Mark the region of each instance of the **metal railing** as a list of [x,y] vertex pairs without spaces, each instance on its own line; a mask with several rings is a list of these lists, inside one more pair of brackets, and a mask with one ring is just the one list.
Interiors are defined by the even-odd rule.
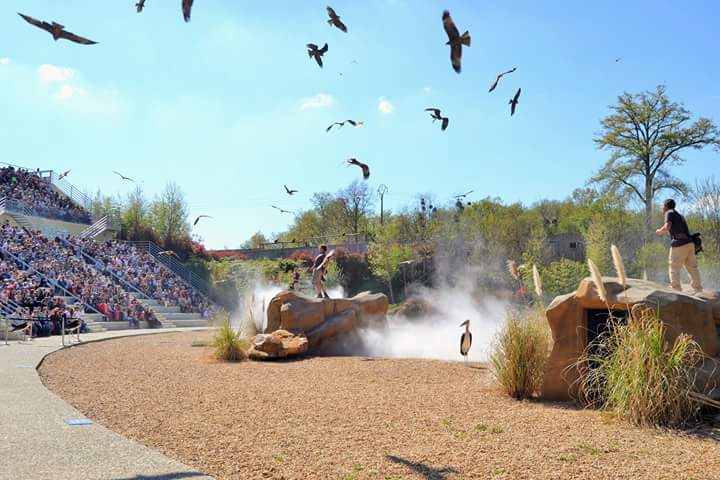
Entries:
[[108,270],[104,264],[94,257],[88,254],[79,246],[74,244],[65,238],[61,237],[58,237],[65,245],[72,249],[77,256],[78,252],[82,258],[92,263],[98,271],[108,273],[124,290],[136,293],[143,299],[152,299],[153,297],[138,288],[112,271],[113,270]]
[[75,187],[69,182],[63,178],[61,179],[57,173],[52,170],[44,170],[39,172],[40,178],[47,178],[49,183],[55,186],[64,194],[74,202],[82,207],[89,212],[92,212],[93,202],[85,193]]
[[91,217],[89,213],[84,219],[82,216],[75,216],[59,209],[52,208],[44,209],[41,211],[37,210],[20,200],[8,197],[2,197],[2,206],[3,210],[9,213],[21,214],[21,215],[38,217],[58,220],[76,223],[91,223]]
[[120,225],[117,219],[109,215],[105,215],[78,235],[78,237],[85,239],[86,238],[95,238],[104,232],[108,230],[118,231],[120,229]]
[[187,284],[207,297],[211,297],[212,288],[210,284],[186,267],[174,257],[169,255],[159,255],[162,251],[160,247],[151,241],[126,241],[139,249],[148,253],[159,263],[174,273]]
[[103,314],[94,307],[81,299],[65,288],[61,286],[54,280],[46,275],[15,255],[0,246],[0,252],[5,257],[9,257],[19,266],[24,267],[24,270],[28,270],[37,274],[55,289],[55,293],[59,290],[65,293],[65,296],[73,298],[77,302],[94,312],[101,315],[107,320],[107,316]]

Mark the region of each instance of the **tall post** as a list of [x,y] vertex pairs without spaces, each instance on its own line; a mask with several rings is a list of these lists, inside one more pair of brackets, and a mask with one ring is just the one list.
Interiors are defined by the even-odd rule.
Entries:
[[378,194],[380,198],[381,208],[380,216],[380,220],[381,226],[384,225],[384,196],[387,192],[388,189],[386,185],[382,184],[378,187]]

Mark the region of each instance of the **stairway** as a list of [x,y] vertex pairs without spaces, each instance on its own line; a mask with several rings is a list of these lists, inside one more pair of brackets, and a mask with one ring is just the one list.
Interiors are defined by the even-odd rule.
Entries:
[[207,327],[209,324],[208,320],[202,317],[200,313],[182,313],[179,306],[164,306],[157,300],[153,299],[139,298],[134,292],[128,293],[133,296],[146,308],[153,310],[158,321],[162,324],[162,328],[204,327]]

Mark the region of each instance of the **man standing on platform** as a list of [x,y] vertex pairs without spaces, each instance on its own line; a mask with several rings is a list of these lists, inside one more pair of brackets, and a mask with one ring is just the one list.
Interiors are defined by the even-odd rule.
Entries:
[[321,253],[315,257],[312,268],[312,283],[317,295],[317,298],[330,298],[325,290],[324,283],[324,275],[326,264],[329,259],[327,252],[327,246],[323,244],[319,247]]
[[702,287],[695,250],[695,245],[687,224],[685,218],[679,213],[675,211],[676,202],[672,199],[666,199],[663,204],[663,210],[665,217],[665,221],[664,225],[656,230],[656,234],[661,235],[669,232],[671,240],[671,245],[669,257],[669,265],[670,287],[678,291],[682,290],[680,277],[683,266],[687,270],[691,280],[691,286],[695,293],[702,293]]

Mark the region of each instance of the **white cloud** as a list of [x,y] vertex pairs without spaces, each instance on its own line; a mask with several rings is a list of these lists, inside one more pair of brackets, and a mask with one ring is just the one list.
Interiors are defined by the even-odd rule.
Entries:
[[9,65],[11,63],[11,59],[9,58],[0,58],[0,65]]
[[379,100],[378,107],[378,111],[384,114],[391,114],[394,110],[395,106],[384,97],[380,97]]
[[72,68],[55,66],[47,64],[43,64],[38,67],[37,71],[41,80],[45,82],[62,82],[67,81],[75,77],[75,72]]
[[65,100],[70,99],[74,97],[80,97],[86,95],[86,91],[82,88],[69,85],[63,85],[57,92],[54,96],[57,100]]
[[335,102],[334,98],[331,96],[323,93],[319,93],[312,97],[305,98],[301,100],[301,110],[312,109],[327,108],[333,105]]

